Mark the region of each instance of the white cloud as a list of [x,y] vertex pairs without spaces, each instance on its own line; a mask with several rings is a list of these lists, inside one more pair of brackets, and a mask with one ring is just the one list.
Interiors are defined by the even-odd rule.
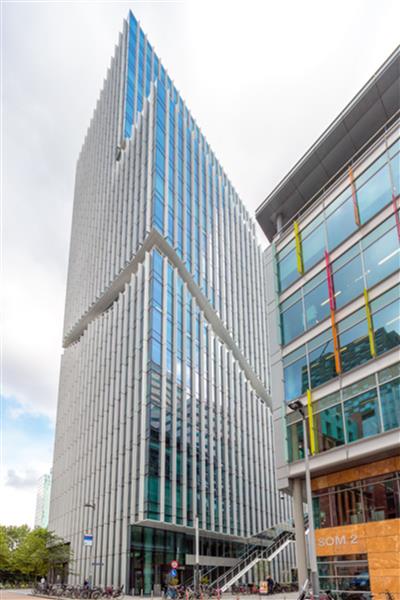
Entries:
[[7,477],[5,483],[6,486],[12,487],[17,489],[32,488],[37,488],[38,480],[41,474],[33,470],[28,469],[22,472],[17,472],[13,469],[9,469],[7,473]]

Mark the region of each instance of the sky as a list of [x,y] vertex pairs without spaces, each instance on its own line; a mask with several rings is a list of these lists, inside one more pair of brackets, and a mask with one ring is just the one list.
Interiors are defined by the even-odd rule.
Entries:
[[1,216],[2,246],[1,301],[2,328],[0,524],[33,524],[38,477],[51,469],[60,359],[65,291],[76,160],[124,18],[132,9],[235,187],[251,213],[366,82],[398,44],[399,7],[396,0],[283,1],[259,0],[203,0],[120,2],[11,2],[1,1],[1,65],[2,69],[1,140]]

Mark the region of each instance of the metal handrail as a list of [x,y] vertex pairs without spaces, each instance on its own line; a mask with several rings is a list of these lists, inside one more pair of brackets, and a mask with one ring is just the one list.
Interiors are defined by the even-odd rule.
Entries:
[[281,532],[269,547],[257,547],[253,550],[247,552],[239,562],[230,569],[224,573],[213,582],[210,586],[219,588],[228,583],[230,579],[232,579],[243,569],[256,559],[261,559],[266,558],[276,550],[285,541],[294,537],[294,532],[289,531]]

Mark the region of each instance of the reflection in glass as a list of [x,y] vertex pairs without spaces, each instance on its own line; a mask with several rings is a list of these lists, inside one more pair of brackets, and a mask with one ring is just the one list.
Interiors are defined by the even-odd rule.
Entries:
[[341,362],[343,371],[347,371],[370,360],[371,356],[367,322],[364,320],[339,335],[340,342]]
[[364,285],[363,279],[361,257],[358,255],[333,274],[335,296],[336,302],[336,307],[340,308],[363,293]]
[[354,209],[351,195],[334,213],[327,217],[326,222],[329,251],[335,248],[351,235],[357,228],[354,215]]
[[398,378],[385,384],[380,386],[380,395],[383,420],[383,426],[385,431],[400,427],[400,378]]
[[388,232],[381,238],[364,250],[363,254],[367,280],[368,289],[381,281],[400,268],[400,249],[398,243],[398,236],[396,228],[394,228]]
[[399,494],[398,479],[373,482],[363,487],[363,499],[366,521],[378,521],[396,518],[399,516]]
[[306,238],[302,240],[302,251],[304,271],[306,271],[316,264],[319,261],[324,257],[325,243],[324,228],[322,223],[314,229]]
[[325,280],[304,296],[306,327],[307,329],[321,322],[329,316],[330,310],[327,285],[326,280]]
[[300,396],[309,388],[308,381],[307,363],[306,356],[304,356],[285,368],[284,369],[284,376],[285,398],[288,401]]
[[347,440],[350,442],[376,434],[381,431],[379,416],[376,390],[373,389],[345,402],[344,404]]
[[283,291],[287,288],[298,278],[300,274],[297,269],[297,260],[295,251],[293,246],[293,249],[285,257],[278,260],[278,271],[279,289],[281,293]]
[[315,428],[317,435],[317,448],[318,452],[322,452],[338,446],[344,444],[345,440],[344,435],[344,427],[342,411],[342,405],[339,404],[321,412],[315,415]]
[[375,333],[375,341],[376,351],[378,355],[383,353],[399,345],[400,345],[400,308],[399,301],[396,301],[375,313],[373,315],[373,325]]
[[304,439],[303,422],[297,422],[287,427],[287,436],[288,448],[289,462],[304,459]]
[[309,353],[311,389],[323,384],[336,376],[333,346],[333,340],[329,338],[323,345]]
[[331,496],[334,504],[334,509],[333,511],[337,520],[337,524],[346,525],[361,523],[365,521],[362,502],[361,489],[352,484],[349,485],[338,486],[340,490]]
[[374,175],[359,189],[357,189],[357,197],[360,215],[360,219],[362,224],[368,221],[391,201],[392,195],[391,185],[388,165],[386,165]]
[[302,307],[302,303],[303,302],[299,301],[286,310],[281,316],[282,327],[282,331],[283,343],[286,344],[299,335],[304,332],[303,312]]

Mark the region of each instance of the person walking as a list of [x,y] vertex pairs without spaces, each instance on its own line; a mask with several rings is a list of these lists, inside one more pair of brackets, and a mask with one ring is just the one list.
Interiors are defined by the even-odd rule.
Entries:
[[268,595],[272,595],[273,593],[274,585],[274,581],[271,576],[270,574],[267,579],[268,591]]

